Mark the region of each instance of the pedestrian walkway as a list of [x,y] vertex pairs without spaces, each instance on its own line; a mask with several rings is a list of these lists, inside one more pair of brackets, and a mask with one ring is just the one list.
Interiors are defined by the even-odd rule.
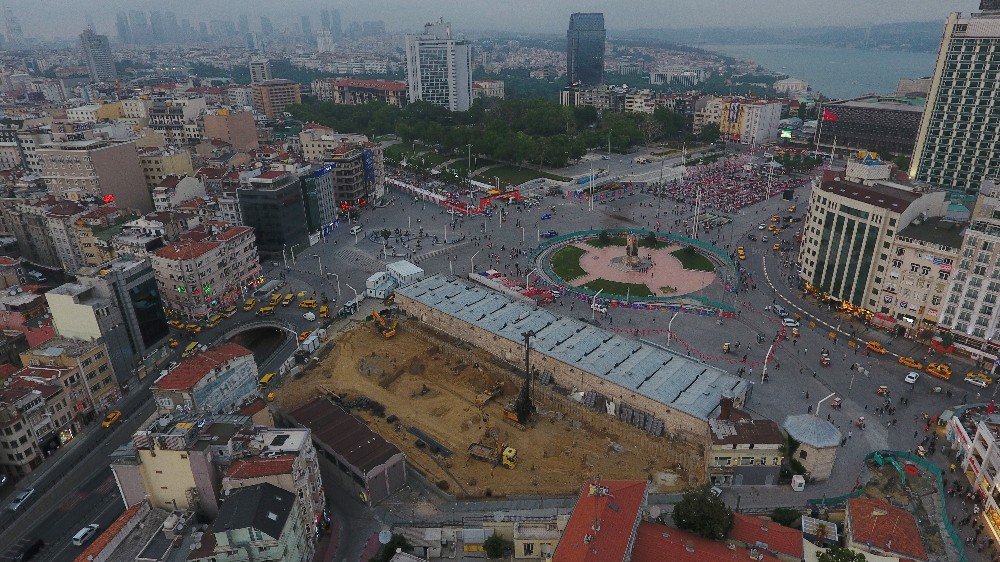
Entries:
[[356,268],[360,269],[369,273],[373,273],[385,270],[385,262],[367,253],[355,248],[344,248],[334,252],[333,257],[337,260]]
[[453,250],[469,244],[468,239],[460,242],[449,245],[412,257],[411,261],[415,264],[418,264],[423,261]]

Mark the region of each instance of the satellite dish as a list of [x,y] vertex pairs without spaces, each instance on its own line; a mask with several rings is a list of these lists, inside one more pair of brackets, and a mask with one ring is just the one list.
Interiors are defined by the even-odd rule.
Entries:
[[378,537],[380,544],[384,545],[389,543],[392,537],[392,533],[388,530],[383,530],[379,533]]

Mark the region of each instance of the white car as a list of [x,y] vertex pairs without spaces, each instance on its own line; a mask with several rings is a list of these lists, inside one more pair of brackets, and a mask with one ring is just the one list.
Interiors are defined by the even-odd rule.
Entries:
[[800,322],[794,318],[788,317],[782,318],[782,324],[787,327],[800,327]]
[[759,230],[765,230],[766,228],[765,224],[764,223],[760,223],[758,227]]
[[99,528],[99,525],[95,524],[90,524],[78,531],[72,538],[72,544],[76,546],[82,546],[92,539]]
[[12,511],[16,511],[23,506],[34,493],[36,491],[32,488],[29,488],[18,493],[14,498],[8,505],[8,510]]
[[920,373],[912,371],[905,376],[904,380],[906,383],[913,384],[919,379]]
[[979,377],[965,377],[964,381],[977,387],[986,388],[988,385],[987,381]]

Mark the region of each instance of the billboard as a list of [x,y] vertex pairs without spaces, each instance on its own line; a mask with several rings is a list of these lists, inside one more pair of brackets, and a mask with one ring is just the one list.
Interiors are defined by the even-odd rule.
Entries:
[[375,163],[375,158],[373,150],[369,148],[365,148],[362,153],[362,159],[365,181],[370,184],[374,184],[376,182]]

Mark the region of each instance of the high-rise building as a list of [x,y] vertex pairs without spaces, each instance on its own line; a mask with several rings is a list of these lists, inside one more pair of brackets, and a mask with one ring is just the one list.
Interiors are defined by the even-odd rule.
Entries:
[[329,29],[333,34],[335,38],[340,36],[342,32],[341,16],[337,9],[331,9],[330,12],[330,22]]
[[253,57],[249,63],[250,77],[251,84],[260,83],[273,78],[269,61],[267,58],[261,57]]
[[119,12],[116,17],[116,29],[119,41],[124,44],[131,44],[134,42],[129,24],[127,15],[123,12]]
[[303,15],[300,17],[302,34],[307,39],[312,37],[312,30],[310,18],[306,15]]
[[20,23],[14,14],[14,11],[8,6],[4,11],[4,16],[6,27],[7,43],[12,47],[23,47],[25,42],[22,28]]
[[308,243],[306,213],[300,181],[295,175],[279,171],[268,171],[250,179],[248,186],[241,186],[237,191],[243,223],[253,228],[260,254],[270,256],[280,255],[288,249]]
[[453,38],[450,22],[444,22],[443,18],[437,22],[425,24],[423,35],[407,35],[405,39],[408,89],[410,102],[424,101],[447,108],[452,111],[464,111],[469,109],[472,101],[472,81],[471,48],[467,41]]
[[270,18],[266,16],[261,16],[260,18],[261,32],[264,36],[269,37],[274,35],[274,28]]
[[249,33],[249,22],[248,17],[245,13],[239,15],[238,20],[238,30],[243,34]]
[[301,103],[301,88],[299,84],[290,80],[276,79],[261,82],[252,85],[254,109],[270,119],[281,118],[284,111],[288,105]]
[[129,26],[133,43],[145,43],[150,40],[149,33],[149,26],[146,14],[142,11],[132,10],[128,13]]
[[1000,136],[996,135],[997,119],[982,108],[1000,106],[1000,91],[991,79],[1000,63],[1000,3],[996,0],[982,0],[980,6],[982,12],[966,17],[954,12],[947,19],[927,101],[920,126],[909,172],[916,179],[957,193],[973,196],[979,191],[980,183],[1000,166]]
[[117,74],[107,35],[96,34],[92,29],[85,29],[80,36],[81,45],[91,79],[97,82],[113,81],[117,78]]
[[328,10],[324,9],[320,12],[321,26],[322,29],[328,31],[330,30],[330,14]]
[[603,83],[604,58],[605,51],[606,31],[604,25],[604,17],[602,13],[575,13],[571,15],[567,38],[567,77],[570,84],[578,84],[582,87],[595,87]]

